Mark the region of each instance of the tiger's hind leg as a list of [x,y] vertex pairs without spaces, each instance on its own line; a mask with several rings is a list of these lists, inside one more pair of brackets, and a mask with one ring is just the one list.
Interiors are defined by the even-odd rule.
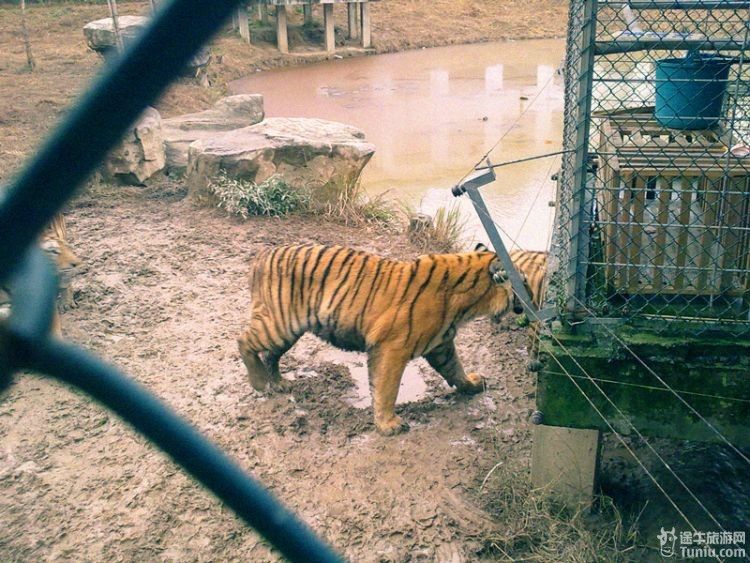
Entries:
[[373,349],[368,352],[368,364],[370,387],[373,401],[374,419],[378,432],[387,436],[394,435],[408,430],[408,424],[395,414],[395,404],[403,372],[409,359],[402,350],[393,350]]
[[484,383],[480,375],[474,373],[466,374],[458,357],[453,339],[439,345],[424,356],[430,365],[434,369],[447,381],[449,385],[456,387],[459,392],[470,394],[478,393],[484,390]]

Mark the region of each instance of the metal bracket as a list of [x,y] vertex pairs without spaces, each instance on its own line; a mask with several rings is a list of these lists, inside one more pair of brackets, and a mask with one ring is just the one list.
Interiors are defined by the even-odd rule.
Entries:
[[509,278],[514,292],[520,299],[525,311],[531,320],[545,321],[557,315],[554,307],[540,310],[535,307],[521,276],[513,263],[482,197],[477,188],[493,182],[496,178],[491,162],[487,159],[487,167],[481,170],[476,170],[463,181],[453,187],[451,191],[454,196],[458,197],[466,193],[470,198],[494,249],[500,259]]

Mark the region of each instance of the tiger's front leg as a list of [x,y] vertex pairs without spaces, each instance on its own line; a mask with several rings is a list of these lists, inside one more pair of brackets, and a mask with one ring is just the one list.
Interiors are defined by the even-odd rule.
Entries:
[[482,377],[474,373],[465,374],[464,370],[458,357],[453,340],[447,340],[423,356],[434,369],[447,381],[449,385],[456,387],[459,392],[470,394],[478,393],[484,390],[484,383]]
[[390,350],[376,347],[368,352],[368,366],[370,387],[373,401],[374,419],[378,432],[386,436],[394,435],[409,430],[409,425],[395,414],[395,404],[403,372],[409,359],[403,350]]

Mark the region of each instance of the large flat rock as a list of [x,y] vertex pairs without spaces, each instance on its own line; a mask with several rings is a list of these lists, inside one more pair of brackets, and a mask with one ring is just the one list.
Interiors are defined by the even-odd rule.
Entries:
[[[117,43],[111,16],[90,22],[84,26],[83,31],[89,48],[104,56],[112,52],[116,52]],[[124,15],[118,17],[118,24],[123,45],[126,46],[133,42],[149,24],[151,19],[145,16]],[[191,73],[197,69],[208,64],[210,60],[210,49],[203,46],[190,60],[187,65]],[[153,54],[158,57],[158,52]]]
[[[88,47],[97,52],[103,53],[116,48],[116,39],[112,19],[108,17],[90,22],[84,26],[83,31]],[[140,33],[148,25],[150,18],[141,16],[124,15],[118,17],[118,24],[122,40],[126,44],[134,40]]]
[[374,146],[364,140],[364,133],[353,126],[319,119],[303,118],[269,118],[261,123],[208,138],[194,141],[190,146],[188,159],[187,180],[190,195],[200,200],[214,201],[208,189],[209,183],[222,171],[229,176],[260,183],[275,175],[279,176],[292,188],[313,189],[355,181],[375,151]]
[[177,171],[183,171],[187,165],[189,144],[197,140],[207,140],[224,132],[250,126],[261,122],[264,117],[263,95],[258,94],[242,94],[223,98],[216,103],[213,108],[201,112],[179,116],[162,120],[163,133],[165,141],[167,167],[170,172]]

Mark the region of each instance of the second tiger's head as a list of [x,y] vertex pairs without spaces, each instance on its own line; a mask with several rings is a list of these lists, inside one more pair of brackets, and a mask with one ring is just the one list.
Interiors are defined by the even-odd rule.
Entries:
[[476,252],[491,254],[488,270],[488,274],[491,280],[492,287],[483,312],[490,316],[494,322],[499,322],[507,313],[512,306],[515,313],[516,309],[516,303],[513,292],[511,283],[506,271],[497,255],[482,244],[478,244],[475,249]]

